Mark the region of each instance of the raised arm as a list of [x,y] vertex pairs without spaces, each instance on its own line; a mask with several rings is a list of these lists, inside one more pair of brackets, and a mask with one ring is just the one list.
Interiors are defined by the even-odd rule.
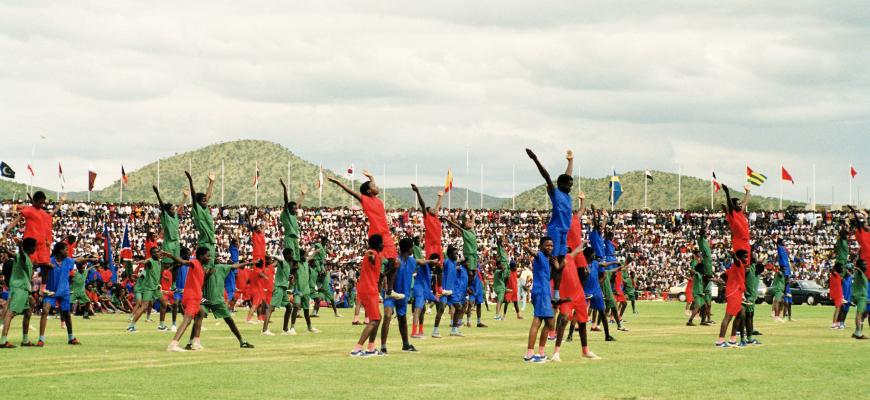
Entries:
[[742,210],[746,210],[750,200],[750,186],[745,184],[744,189],[744,197],[741,203]]
[[306,193],[306,188],[303,184],[300,188],[300,192],[299,197],[297,203],[297,208],[301,209]]
[[192,177],[189,171],[185,171],[185,174],[189,184],[189,188],[191,195],[192,206],[194,206],[195,208],[196,202],[195,198],[196,198],[195,192],[196,193]]
[[541,175],[544,179],[546,183],[548,193],[551,194],[555,191],[555,187],[548,172],[541,164],[536,155],[532,150],[527,148],[526,151],[527,155],[532,159],[535,164]]
[[462,230],[463,230],[462,226],[455,221],[451,218],[449,217],[445,217],[443,220],[451,226],[461,231]]
[[159,192],[159,190],[156,185],[153,185],[152,188],[157,198],[161,213],[165,212],[164,203]]
[[444,196],[444,193],[440,191],[439,191],[437,195],[437,199],[435,209],[434,211],[436,214],[439,213],[442,205],[442,201]]
[[728,186],[723,184],[722,187],[725,193],[726,199],[726,212],[729,214],[734,211],[732,204],[732,198]]
[[575,211],[576,214],[581,217],[585,214],[586,207],[585,203],[586,197],[585,193],[581,191],[582,192],[579,192],[577,197],[579,202],[579,206]]
[[18,226],[18,225],[23,217],[19,212],[12,220],[3,232],[1,237],[0,235],[0,240],[5,239],[8,235],[11,230]]
[[176,214],[179,215],[183,212],[184,203],[188,200],[188,196],[189,198],[191,191],[190,193],[189,189],[184,189],[182,192],[183,198],[182,196],[182,201],[177,205],[176,210]]
[[206,202],[208,203],[210,200],[212,196],[214,187],[215,179],[216,178],[214,173],[210,172],[208,175],[208,185],[206,193]]
[[414,191],[420,206],[421,211],[425,213],[426,211],[426,207],[425,202],[416,184],[411,184],[411,187],[413,191]]
[[279,179],[279,181],[282,187],[283,193],[284,205],[285,210],[289,202],[289,198],[288,194],[287,187],[283,179]]
[[568,162],[567,165],[565,175],[572,176],[573,172],[573,162],[574,156],[573,151],[569,149],[566,154],[566,158]]
[[361,194],[355,192],[341,181],[334,177],[328,177],[327,179],[331,182],[336,184],[337,185],[347,193],[353,197],[358,201],[361,201]]

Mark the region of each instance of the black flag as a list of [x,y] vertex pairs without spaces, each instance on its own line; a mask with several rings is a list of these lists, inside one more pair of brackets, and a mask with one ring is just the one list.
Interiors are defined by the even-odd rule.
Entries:
[[0,162],[0,175],[7,178],[14,179],[15,177],[15,172],[9,165],[4,162]]

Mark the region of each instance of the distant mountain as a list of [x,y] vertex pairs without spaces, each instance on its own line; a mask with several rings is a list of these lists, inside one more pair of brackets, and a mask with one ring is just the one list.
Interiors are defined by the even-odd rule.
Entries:
[[[408,187],[394,188],[387,189],[388,193],[397,199],[403,207],[415,207],[416,197],[409,185]],[[454,187],[452,191],[444,197],[442,207],[448,207],[448,195],[451,196],[450,205],[454,208],[464,207],[466,196],[466,189],[457,187]],[[422,186],[419,187],[425,203],[429,206],[434,206],[436,201],[438,192],[443,191],[443,187],[437,186]],[[503,204],[508,200],[507,205],[509,209],[510,205],[509,199],[507,199],[483,194],[483,208],[488,209],[502,208]],[[480,209],[480,192],[468,190],[469,208],[476,209]]]
[[[647,183],[647,204],[649,209],[658,210],[676,209],[678,205],[678,174],[658,171],[651,171],[654,180]],[[698,210],[709,209],[711,194],[710,181],[682,175],[681,181],[682,209]],[[642,209],[644,205],[644,171],[631,171],[620,175],[623,194],[616,205],[616,209]],[[587,203],[604,208],[609,208],[610,189],[609,184],[611,176],[600,178],[583,178],[578,182],[576,177],[572,196],[576,196],[578,189],[586,193]],[[549,208],[549,201],[543,184],[517,195],[516,203],[517,209]],[[774,198],[753,196],[750,202],[750,209],[777,209],[779,200]],[[720,191],[714,198],[714,208],[718,209],[724,202],[724,193]],[[805,203],[784,200],[783,207],[795,206],[804,207]],[[742,185],[734,189],[742,199]],[[502,207],[510,208],[510,198],[502,203]]]

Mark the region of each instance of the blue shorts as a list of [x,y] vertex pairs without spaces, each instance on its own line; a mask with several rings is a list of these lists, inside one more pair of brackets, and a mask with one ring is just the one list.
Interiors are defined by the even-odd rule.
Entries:
[[482,287],[479,287],[475,292],[475,293],[470,296],[470,300],[474,302],[474,304],[483,304],[484,300],[484,295]]
[[568,231],[548,226],[547,231],[548,236],[553,240],[554,248],[552,254],[554,256],[565,256],[567,253],[567,237]]
[[48,296],[44,298],[43,303],[47,303],[54,307],[57,303],[62,312],[69,312],[71,308],[70,299],[70,294],[58,296]]
[[539,318],[554,318],[554,312],[552,306],[551,297],[548,290],[543,292],[532,292],[532,303],[534,310],[534,317]]
[[792,304],[793,302],[793,300],[791,296],[783,296],[783,299],[786,304]]
[[456,290],[454,290],[450,297],[450,305],[454,305],[461,304],[466,302],[466,297],[467,291],[465,290],[460,291]]
[[384,308],[394,308],[396,316],[405,316],[407,313],[408,299],[396,300],[388,297],[384,299],[383,304]]
[[605,304],[602,295],[596,294],[589,300],[590,302],[590,308],[594,310],[601,311],[605,311]]
[[0,299],[4,300],[8,300],[9,294],[9,292],[7,291],[2,291],[4,292],[0,293]]
[[849,300],[846,301],[842,303],[841,309],[844,314],[848,314],[849,310],[850,310],[851,304]]
[[231,301],[232,300],[234,299],[235,291],[235,287],[228,285],[226,286],[225,287],[225,291],[227,299]]
[[435,302],[436,300],[434,294],[430,291],[426,291],[424,292],[415,292],[414,297],[414,307],[415,309],[424,307],[426,302]]
[[173,296],[176,303],[180,302],[181,301],[183,297],[183,293],[181,292],[175,292]]

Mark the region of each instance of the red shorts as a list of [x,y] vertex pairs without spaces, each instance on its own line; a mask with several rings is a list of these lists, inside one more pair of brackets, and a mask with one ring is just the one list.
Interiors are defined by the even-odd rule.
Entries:
[[381,320],[380,307],[377,293],[370,295],[360,295],[358,298],[359,303],[365,310],[365,315],[368,320],[373,321],[377,321]]
[[685,295],[686,299],[686,303],[690,304],[693,303],[694,299],[693,293],[691,292],[686,292]]
[[626,302],[626,298],[623,292],[622,294],[616,294],[615,296],[615,300],[618,302]]
[[563,303],[559,305],[559,311],[561,315],[566,315],[569,321],[574,321],[582,323],[588,323],[588,312],[586,300],[584,296],[578,296],[578,297],[569,302]]
[[726,302],[726,314],[733,317],[738,315],[742,309],[742,298],[728,298]]
[[383,258],[390,259],[398,259],[398,252],[393,239],[389,233],[383,236],[383,249],[380,254]]
[[167,304],[174,304],[174,295],[172,291],[162,291],[164,299],[169,303]]
[[39,265],[46,265],[50,264],[50,252],[48,246],[44,240],[36,240],[37,244],[36,246],[36,250],[30,257],[32,264]]
[[438,258],[439,262],[443,262],[443,249],[440,245],[434,246],[430,245],[426,245],[424,250],[427,258],[427,260],[431,258],[433,254],[438,256]]
[[843,299],[842,296],[831,296],[833,297],[832,300],[834,303],[835,307],[841,307],[843,303]]
[[197,316],[200,311],[201,307],[202,298],[186,298],[186,297],[182,299],[182,304],[185,317],[189,317],[193,318]]

